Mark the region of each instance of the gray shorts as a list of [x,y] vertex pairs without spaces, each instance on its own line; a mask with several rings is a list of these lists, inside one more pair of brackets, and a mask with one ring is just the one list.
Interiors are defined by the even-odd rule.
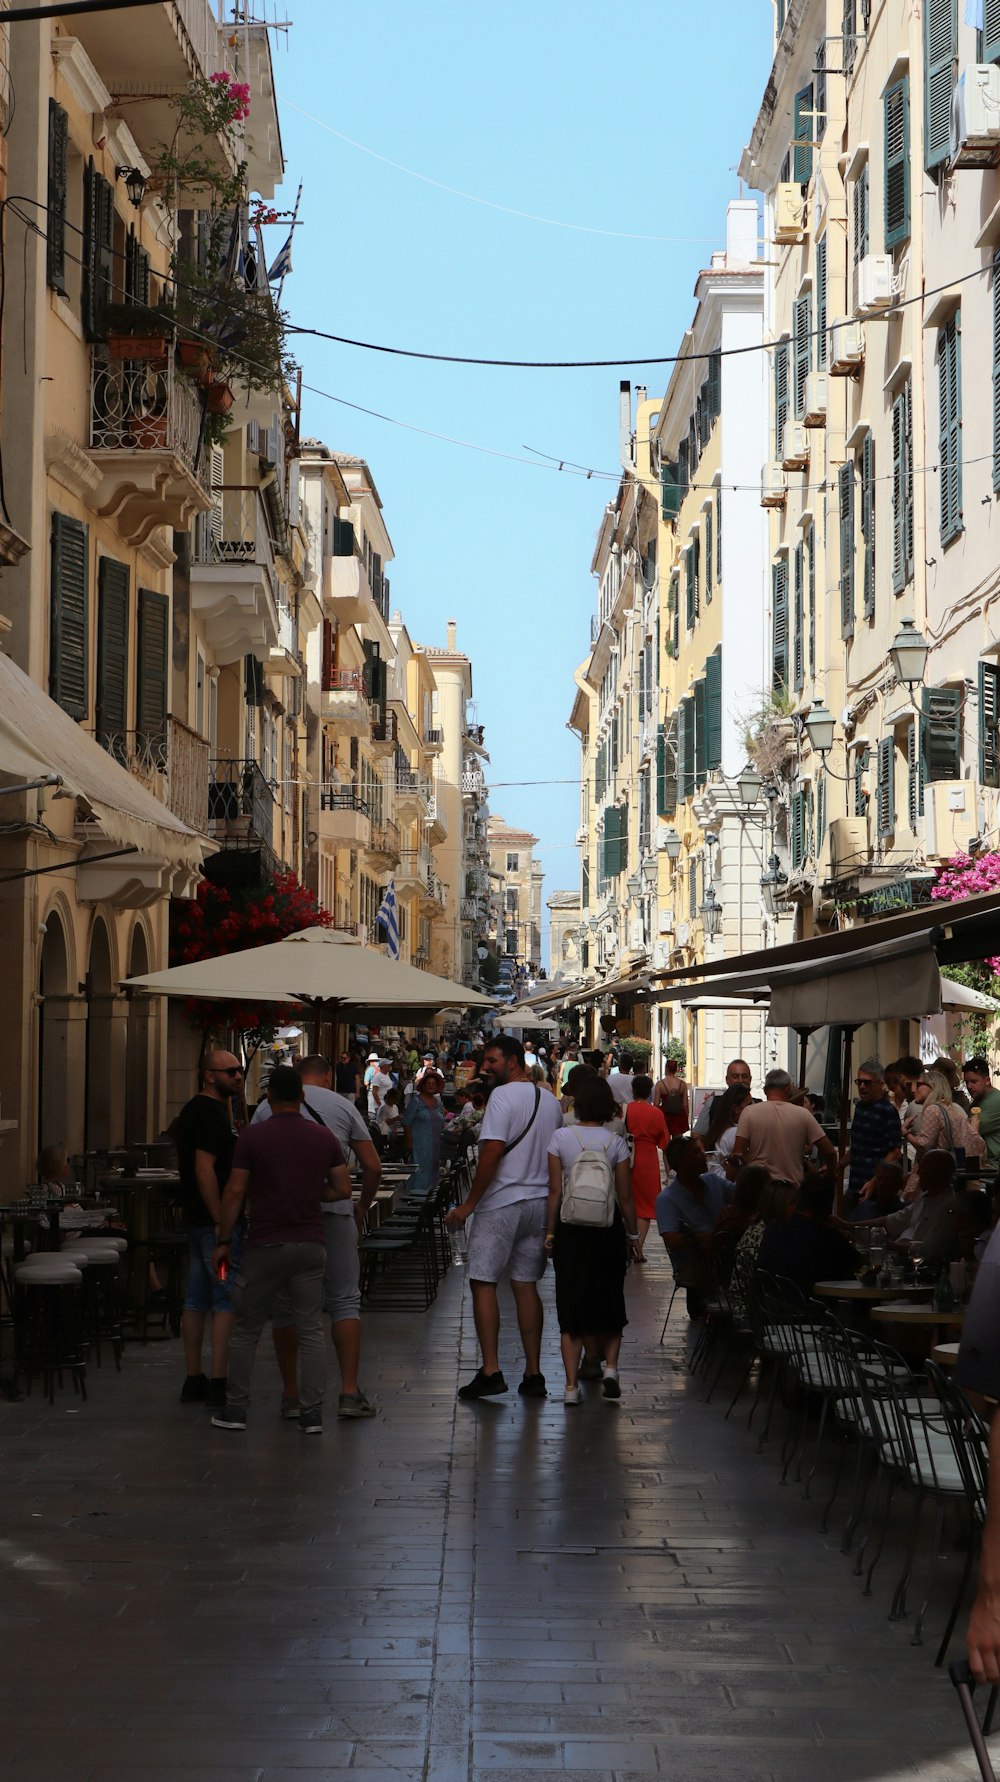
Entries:
[[[323,1286],[323,1311],[334,1321],[360,1318],[360,1272],[357,1225],[353,1215],[324,1213],[324,1232],[327,1258]],[[286,1328],[294,1323],[291,1303],[284,1289],[278,1289],[274,1298],[271,1320],[273,1328]]]
[[547,1216],[547,1195],[492,1209],[479,1207],[473,1216],[469,1236],[467,1267],[467,1279],[496,1283],[505,1272],[516,1282],[537,1282],[544,1272],[546,1262],[544,1244]]

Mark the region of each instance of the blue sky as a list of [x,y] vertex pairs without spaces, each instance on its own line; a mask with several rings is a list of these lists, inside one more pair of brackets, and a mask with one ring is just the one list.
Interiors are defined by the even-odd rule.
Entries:
[[[284,301],[295,322],[366,340],[436,351],[513,358],[604,358],[674,352],[691,311],[694,278],[724,235],[725,203],[739,192],[734,169],[754,119],[770,66],[771,0],[719,0],[709,9],[677,0],[504,0],[491,7],[469,0],[418,6],[407,0],[343,8],[324,0],[290,0],[294,28],[275,42],[275,75],[289,176],[278,202],[289,203],[303,178],[302,217]],[[615,486],[461,450],[307,394],[303,430],[366,457],[377,480],[393,544],[392,597],[417,640],[443,644],[446,618],[457,618],[459,644],[473,659],[475,697],[491,755],[491,809],[538,834],[548,893],[578,884],[578,744],[565,726],[573,698],[572,671],[586,653],[594,591],[589,566],[600,515]],[[657,392],[667,376],[655,368],[536,372],[432,365],[310,340],[300,346],[306,382],[345,400],[436,432],[523,457],[524,446],[616,473],[618,381],[628,375]],[[303,112],[406,167],[500,205],[593,229],[686,240],[627,240],[535,222],[475,204],[395,170],[343,141]],[[500,782],[547,781],[570,784],[501,786]]]

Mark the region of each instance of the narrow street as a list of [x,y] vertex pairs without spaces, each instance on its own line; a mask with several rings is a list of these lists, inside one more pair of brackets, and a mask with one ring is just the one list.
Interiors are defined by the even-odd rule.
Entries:
[[[473,1367],[472,1323],[458,1268],[427,1317],[368,1316],[363,1380],[381,1406],[376,1423],[330,1427],[314,1442],[277,1418],[277,1372],[262,1346],[251,1425],[244,1437],[211,1429],[203,1411],[179,1406],[180,1346],[129,1347],[122,1375],[95,1371],[86,1408],[64,1391],[52,1412],[38,1399],[0,1407],[4,1504],[0,1775],[37,1782],[276,1782],[304,1774],[459,1782],[578,1777],[590,1782],[661,1774],[685,1782],[892,1782],[915,1775],[943,1782],[973,1774],[950,1684],[932,1665],[942,1591],[921,1650],[885,1618],[897,1552],[886,1553],[867,1601],[836,1543],[818,1534],[819,1507],[779,1484],[776,1443],[760,1458],[741,1417],[724,1422],[725,1397],[705,1407],[680,1364],[686,1321],[676,1315],[665,1348],[657,1347],[667,1275],[661,1258],[631,1276],[621,1405],[604,1403],[593,1386],[579,1409],[509,1398],[473,1406],[456,1404],[454,1387]],[[558,1387],[552,1320],[545,1351],[550,1387]],[[509,1330],[502,1351],[509,1382],[520,1377]]]

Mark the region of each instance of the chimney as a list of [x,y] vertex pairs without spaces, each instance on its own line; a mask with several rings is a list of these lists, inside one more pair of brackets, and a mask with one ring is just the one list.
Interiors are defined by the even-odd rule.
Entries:
[[632,447],[632,419],[631,386],[629,380],[621,380],[620,385],[619,412],[620,452],[620,461],[623,468],[631,469],[633,464]]
[[457,622],[453,619],[447,620],[447,648],[449,652],[455,652],[456,648],[457,626]]

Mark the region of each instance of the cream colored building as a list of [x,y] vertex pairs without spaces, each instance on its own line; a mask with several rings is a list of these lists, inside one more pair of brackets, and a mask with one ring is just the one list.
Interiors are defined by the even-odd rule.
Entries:
[[434,881],[442,913],[431,934],[435,948],[431,963],[433,971],[473,986],[478,979],[478,947],[485,944],[488,932],[489,870],[486,831],[488,791],[483,764],[489,760],[484,747],[484,729],[472,718],[473,681],[471,660],[457,648],[457,624],[448,620],[445,647],[420,646],[433,672],[434,684],[430,727],[425,733],[426,746],[438,754],[435,783],[436,805],[444,820],[445,836],[434,850]]
[[575,983],[581,975],[581,904],[579,891],[564,890],[551,893],[545,900],[549,913],[549,936],[548,979]]
[[500,815],[492,814],[488,822],[490,873],[497,887],[496,952],[513,959],[533,976],[541,960],[541,918],[543,873],[533,855],[539,839],[529,831],[509,824]]

